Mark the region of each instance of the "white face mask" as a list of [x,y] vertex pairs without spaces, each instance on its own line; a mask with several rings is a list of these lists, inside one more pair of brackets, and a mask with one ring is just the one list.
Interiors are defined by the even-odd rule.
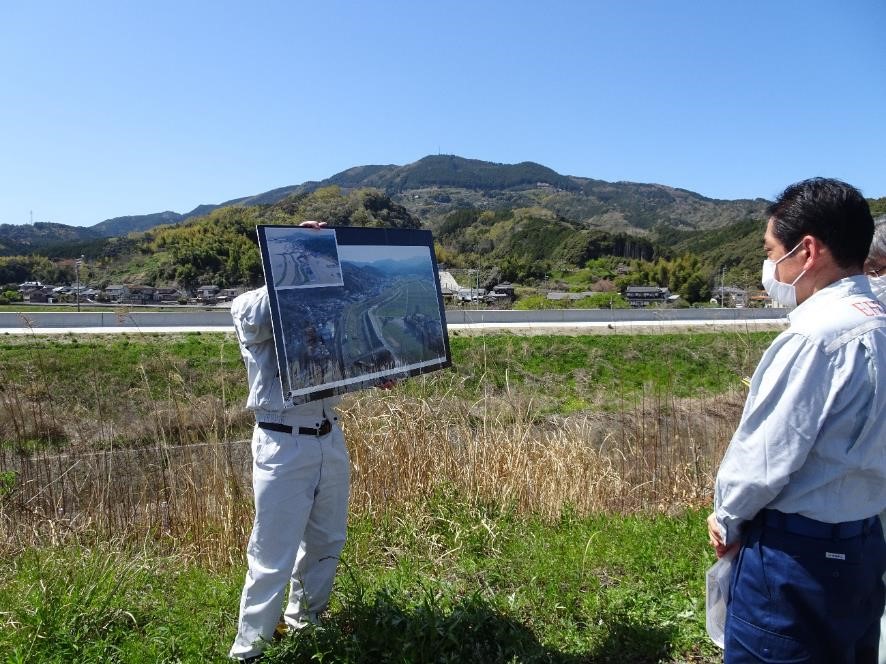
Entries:
[[805,274],[806,270],[802,271],[793,282],[789,283],[778,281],[775,276],[776,266],[781,262],[790,256],[802,245],[802,240],[789,252],[776,261],[767,258],[764,260],[762,270],[762,283],[768,295],[774,300],[787,307],[797,307],[795,283]]

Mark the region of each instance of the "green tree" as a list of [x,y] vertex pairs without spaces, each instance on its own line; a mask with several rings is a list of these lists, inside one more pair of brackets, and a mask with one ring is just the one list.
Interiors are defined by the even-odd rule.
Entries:
[[679,291],[680,296],[690,303],[695,303],[709,300],[711,292],[706,279],[698,272],[692,272],[681,287]]

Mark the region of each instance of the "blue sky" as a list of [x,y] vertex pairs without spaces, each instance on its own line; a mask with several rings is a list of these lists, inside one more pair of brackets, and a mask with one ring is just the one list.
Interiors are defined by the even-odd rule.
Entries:
[[773,197],[789,183],[815,175],[841,177],[872,197],[886,196],[886,8],[883,0],[703,2],[659,1],[436,2],[152,2],[34,1],[0,3],[0,224],[37,220],[88,226],[112,217],[192,208],[310,180],[320,180],[357,164],[406,164],[436,152],[511,164],[533,160],[563,173],[613,181],[658,182],[717,198]]

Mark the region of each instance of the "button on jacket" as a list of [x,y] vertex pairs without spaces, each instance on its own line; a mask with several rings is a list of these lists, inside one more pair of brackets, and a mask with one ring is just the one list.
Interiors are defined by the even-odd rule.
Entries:
[[768,348],[754,373],[742,417],[719,469],[715,487],[715,512],[727,545],[740,540],[742,523],[752,520],[763,507],[798,514],[830,524],[870,517],[886,509],[886,309],[875,298],[865,277],[860,275],[842,279],[815,293],[789,314],[790,325]]

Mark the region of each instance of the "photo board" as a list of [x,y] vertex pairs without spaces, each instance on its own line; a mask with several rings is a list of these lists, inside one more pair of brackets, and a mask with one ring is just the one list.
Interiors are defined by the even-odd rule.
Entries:
[[314,229],[306,227],[258,225],[257,233],[269,298],[283,399],[296,404],[369,387],[388,379],[397,379],[445,368],[452,362],[431,232],[421,230],[348,227]]

